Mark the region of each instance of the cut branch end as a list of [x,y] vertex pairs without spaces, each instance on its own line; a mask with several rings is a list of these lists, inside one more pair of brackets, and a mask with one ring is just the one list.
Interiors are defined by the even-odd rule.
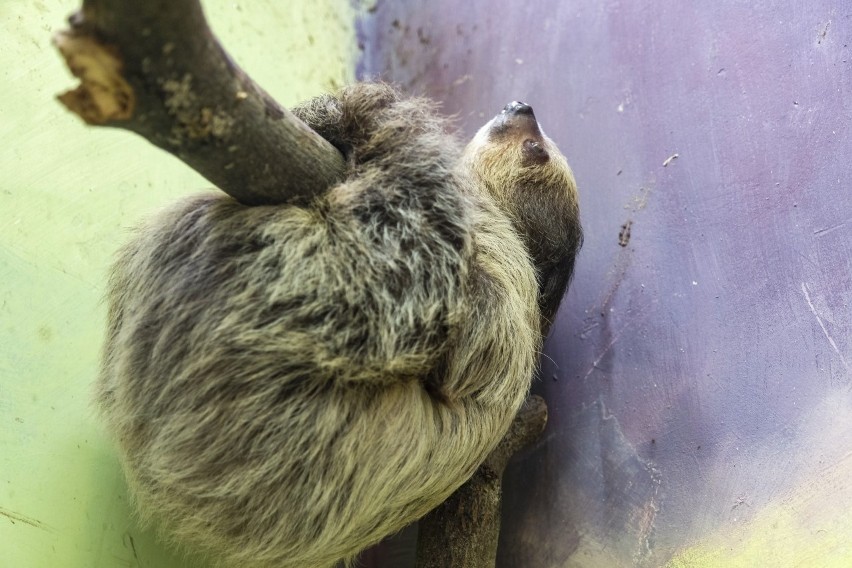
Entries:
[[58,96],[60,102],[90,125],[102,125],[108,122],[129,120],[133,115],[135,107],[135,96],[132,88],[122,75],[122,62],[116,49],[102,44],[92,37],[73,30],[64,30],[53,35],[53,44],[57,47],[72,74],[82,82],[76,89],[70,90]]

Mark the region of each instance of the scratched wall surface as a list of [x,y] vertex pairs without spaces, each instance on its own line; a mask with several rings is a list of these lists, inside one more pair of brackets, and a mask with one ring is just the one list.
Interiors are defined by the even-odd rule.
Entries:
[[[200,565],[166,549],[134,521],[115,453],[89,404],[104,327],[105,309],[101,301],[109,263],[117,247],[129,237],[128,227],[179,196],[209,188],[209,184],[182,163],[123,130],[89,129],[55,102],[54,95],[73,86],[73,80],[50,43],[52,32],[64,26],[66,16],[81,5],[79,0],[0,0],[0,213],[0,568],[174,568]],[[289,105],[352,79],[356,44],[352,9],[347,0],[326,0],[285,6],[276,0],[250,1],[204,0],[213,27],[237,61],[281,102]]]
[[507,477],[500,566],[534,568],[573,566],[848,566],[852,564],[852,309],[852,4],[840,1],[669,3],[612,0],[472,1],[380,1],[361,22],[361,76],[380,76],[441,100],[467,136],[512,98],[532,104],[542,125],[568,156],[579,182],[586,239],[574,281],[547,346],[537,390],[549,400],[550,422],[543,441],[514,465]]

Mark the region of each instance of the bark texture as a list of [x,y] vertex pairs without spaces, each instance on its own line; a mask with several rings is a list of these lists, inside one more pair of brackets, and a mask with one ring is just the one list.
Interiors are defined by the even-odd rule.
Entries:
[[503,473],[511,457],[518,451],[534,442],[543,431],[547,420],[547,406],[541,397],[533,395],[527,399],[503,440],[479,468],[472,478],[441,505],[431,512],[419,522],[419,533],[416,568],[491,568],[495,567],[500,527],[501,491]]
[[211,32],[198,0],[85,0],[82,9],[69,18],[70,28],[55,35],[54,41],[74,75],[82,81],[79,87],[60,96],[61,102],[91,125],[115,126],[133,131],[187,163],[217,187],[244,204],[306,203],[344,177],[345,165],[340,152],[275,101],[234,63]]

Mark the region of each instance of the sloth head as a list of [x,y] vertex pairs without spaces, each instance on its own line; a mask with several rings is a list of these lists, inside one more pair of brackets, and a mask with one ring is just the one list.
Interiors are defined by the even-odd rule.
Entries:
[[579,215],[576,182],[567,161],[551,139],[545,135],[530,106],[520,102],[511,102],[499,114],[481,128],[464,151],[462,165],[478,186],[483,188],[511,220],[526,245],[537,271],[543,332],[547,331],[573,273],[574,259],[582,243],[582,233]]

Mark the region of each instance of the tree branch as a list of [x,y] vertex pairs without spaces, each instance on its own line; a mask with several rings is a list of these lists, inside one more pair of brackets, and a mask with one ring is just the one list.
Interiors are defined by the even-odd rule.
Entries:
[[500,525],[501,488],[504,470],[510,459],[516,452],[534,442],[543,431],[547,420],[547,406],[541,397],[533,395],[527,399],[504,438],[468,482],[461,487],[443,503],[419,521],[419,531],[416,568],[495,568]]
[[119,127],[133,131],[185,162],[219,188],[244,204],[305,203],[343,178],[345,167],[343,157],[334,147],[270,97],[231,60],[209,28],[198,0],[84,0],[82,9],[69,18],[70,29],[55,34],[54,41],[74,75],[81,79],[81,86],[60,96],[60,101],[89,124]]

